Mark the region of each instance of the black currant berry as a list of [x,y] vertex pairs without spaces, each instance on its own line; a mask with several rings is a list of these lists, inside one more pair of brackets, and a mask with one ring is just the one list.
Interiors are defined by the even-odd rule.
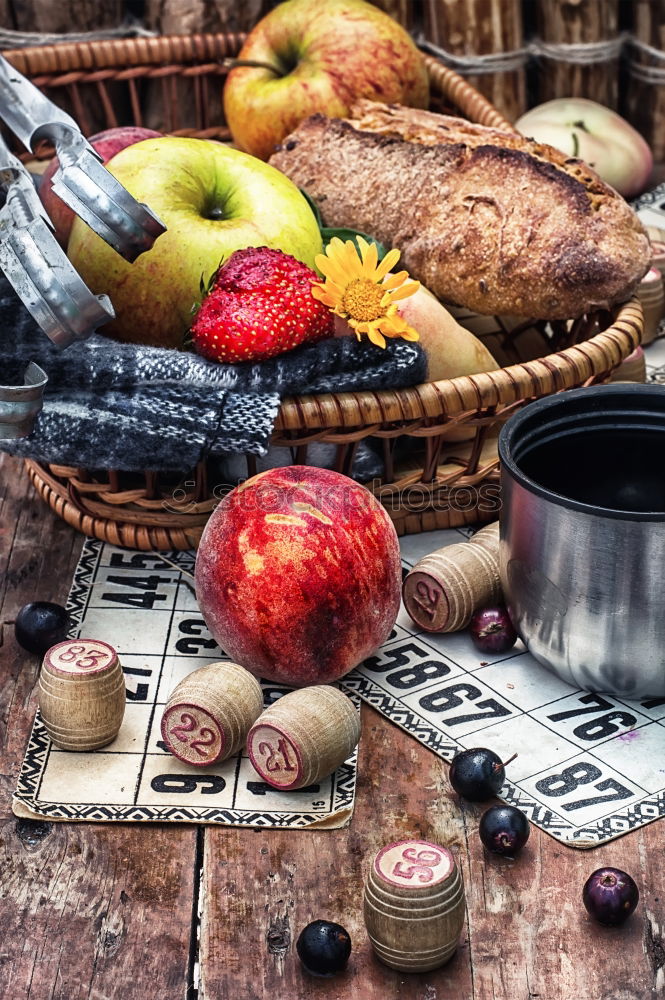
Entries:
[[609,925],[620,925],[634,912],[639,900],[639,890],[632,877],[625,872],[616,868],[606,867],[595,870],[585,883],[583,890],[583,903],[589,914],[601,923]]
[[296,943],[296,951],[306,970],[312,974],[320,976],[332,976],[345,968],[351,953],[351,940],[349,934],[340,924],[324,920],[316,920],[307,925],[300,934]]
[[479,835],[484,846],[491,852],[503,855],[514,855],[525,845],[529,837],[530,827],[526,816],[517,808],[507,805],[489,807],[481,817],[479,825]]
[[26,604],[19,611],[15,620],[15,636],[17,641],[22,647],[30,652],[43,656],[50,647],[66,639],[71,620],[69,615],[65,608],[55,603],[40,601]]
[[505,767],[499,756],[491,750],[484,748],[474,748],[458,752],[452,760],[449,775],[451,784],[454,790],[461,796],[472,801],[482,801],[492,797],[499,791],[503,784],[505,777]]

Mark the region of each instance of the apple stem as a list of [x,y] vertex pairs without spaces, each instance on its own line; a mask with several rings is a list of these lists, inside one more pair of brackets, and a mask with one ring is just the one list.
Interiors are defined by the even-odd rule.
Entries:
[[231,69],[238,67],[249,67],[264,68],[269,70],[278,76],[282,75],[279,69],[273,65],[268,63],[254,60],[246,60],[230,58],[222,60],[224,67]]

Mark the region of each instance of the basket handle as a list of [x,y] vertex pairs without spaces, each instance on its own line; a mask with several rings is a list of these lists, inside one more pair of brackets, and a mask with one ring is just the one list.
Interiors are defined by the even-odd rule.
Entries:
[[490,102],[456,72],[438,61],[433,56],[425,55],[424,60],[432,86],[440,92],[457,107],[471,121],[484,126],[510,132],[516,134],[517,130]]
[[[199,34],[104,40],[103,44],[92,45],[88,42],[63,42],[56,44],[26,47],[21,49],[5,50],[3,54],[14,67],[29,77],[81,71],[82,66],[98,70],[106,68],[121,71],[140,66],[221,62],[238,54],[247,36],[242,33],[199,33]],[[472,121],[486,126],[514,132],[514,128],[493,105],[457,73],[429,55],[424,55],[423,59],[432,85]]]

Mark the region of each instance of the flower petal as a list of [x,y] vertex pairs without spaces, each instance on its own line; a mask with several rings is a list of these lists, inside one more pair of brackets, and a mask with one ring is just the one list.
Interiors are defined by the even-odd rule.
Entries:
[[400,338],[411,341],[416,341],[420,339],[417,331],[413,328],[398,314],[393,316],[388,316],[378,321],[377,324],[384,335],[391,338]]
[[326,253],[330,255],[331,251],[335,255],[339,255],[343,251],[344,247],[344,243],[339,237],[335,236],[330,239],[328,246],[326,248]]
[[372,325],[368,331],[368,336],[369,340],[377,346],[385,349],[386,345],[386,341],[375,325]]
[[381,286],[386,289],[392,289],[397,287],[403,283],[409,276],[407,270],[403,270],[389,275],[382,281]]
[[322,286],[312,286],[312,296],[318,301],[331,308],[335,307],[338,303],[339,297],[330,293],[328,289]]
[[316,266],[323,273],[325,277],[345,287],[348,282],[348,279],[343,265],[337,256],[332,257],[328,257],[324,255],[317,255],[315,259]]
[[354,278],[358,277],[362,277],[363,271],[363,266],[355,243],[351,240],[345,241],[345,250],[342,259],[343,266],[348,269],[346,275],[347,283]]
[[417,292],[420,287],[420,282],[414,281],[405,282],[405,283],[395,290],[390,291],[390,297],[393,302],[399,300],[406,298]]
[[360,248],[361,259],[364,263],[370,245],[359,233],[356,237],[357,244]]
[[328,278],[323,284],[323,282],[313,283],[316,285],[337,298],[341,299],[344,295],[345,287]]
[[393,328],[394,329],[400,332],[410,327],[407,321],[403,317],[398,314],[389,316],[389,321]]
[[373,281],[376,281],[376,271],[378,260],[378,251],[375,243],[370,243],[363,262],[363,276]]
[[377,281],[383,278],[388,272],[392,270],[394,266],[400,258],[401,254],[399,250],[393,247],[385,256],[377,268],[375,277]]

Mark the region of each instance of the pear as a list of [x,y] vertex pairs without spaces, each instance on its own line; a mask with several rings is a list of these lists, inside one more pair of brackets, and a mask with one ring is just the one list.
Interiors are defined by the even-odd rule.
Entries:
[[[500,366],[479,338],[459,324],[450,313],[422,283],[414,294],[397,302],[397,312],[419,333],[419,342],[427,357],[427,381],[437,381],[497,370]],[[449,430],[447,436],[449,441],[463,441],[475,436],[475,426],[462,426]],[[353,332],[345,320],[335,315],[335,336],[349,335]]]
[[427,377],[430,382],[496,370],[500,367],[489,351],[477,337],[458,323],[448,311],[428,289],[422,285],[414,294],[398,302],[398,313],[419,333],[419,342],[426,354],[428,365]]

